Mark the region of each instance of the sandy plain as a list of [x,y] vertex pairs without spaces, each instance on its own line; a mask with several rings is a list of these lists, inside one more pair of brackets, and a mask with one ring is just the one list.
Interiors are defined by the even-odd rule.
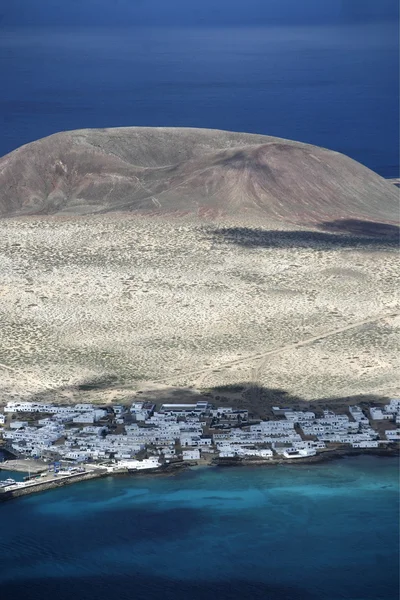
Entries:
[[0,220],[0,402],[18,398],[58,401],[119,401],[139,391],[169,387],[202,389],[254,383],[309,400],[365,394],[392,396],[399,393],[398,364],[399,300],[395,284],[399,274],[397,248],[375,240],[298,229],[262,230],[231,221],[217,223],[192,217],[172,218],[119,213],[104,215],[72,217],[24,217]]

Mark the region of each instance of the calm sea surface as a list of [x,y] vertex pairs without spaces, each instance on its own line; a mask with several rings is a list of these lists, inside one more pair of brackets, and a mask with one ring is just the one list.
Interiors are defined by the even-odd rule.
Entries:
[[217,0],[148,0],[89,0],[63,3],[50,0],[14,0],[3,5],[0,26],[0,156],[22,144],[61,130],[92,127],[133,126],[195,126],[261,133],[301,140],[344,152],[385,176],[397,176],[399,163],[398,72],[398,35],[397,0]]
[[247,469],[198,469],[169,478],[145,477],[117,478],[81,484],[0,505],[0,598],[20,600],[118,600],[210,600],[398,600],[398,463],[396,459],[363,456],[322,465]]

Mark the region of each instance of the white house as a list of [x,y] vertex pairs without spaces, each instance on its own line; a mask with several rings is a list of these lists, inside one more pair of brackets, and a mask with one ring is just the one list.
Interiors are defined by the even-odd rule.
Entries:
[[387,440],[394,441],[400,441],[400,428],[392,430],[386,430],[385,433]]
[[28,422],[26,421],[14,421],[10,423],[10,429],[20,429],[24,428],[28,426]]
[[366,441],[354,442],[352,443],[352,447],[355,448],[364,448],[362,449],[369,448],[376,448],[379,446],[379,442],[375,440],[364,440]]
[[385,412],[380,408],[375,407],[371,407],[369,410],[371,418],[371,419],[376,420],[391,420],[394,418],[392,413],[385,411]]
[[200,450],[198,449],[192,449],[190,450],[185,450],[182,452],[182,456],[183,460],[191,461],[194,460],[199,460],[200,458]]
[[291,448],[286,450],[282,453],[284,457],[285,458],[289,459],[293,459],[309,457],[316,455],[316,450],[313,448],[295,449]]

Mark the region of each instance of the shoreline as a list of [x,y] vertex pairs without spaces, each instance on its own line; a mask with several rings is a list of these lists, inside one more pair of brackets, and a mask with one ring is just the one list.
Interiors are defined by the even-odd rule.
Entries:
[[224,467],[231,466],[272,466],[290,464],[290,465],[299,464],[310,464],[323,463],[350,457],[360,456],[362,455],[384,457],[396,457],[400,459],[400,448],[396,446],[397,447],[380,449],[379,448],[363,449],[356,448],[330,449],[324,450],[313,456],[301,458],[289,459],[283,458],[261,459],[245,459],[238,457],[233,458],[217,459],[213,462],[214,466],[220,466]]
[[222,459],[214,458],[209,461],[200,464],[196,461],[169,463],[158,468],[135,471],[122,470],[113,472],[96,470],[83,473],[74,474],[49,481],[42,482],[35,480],[24,488],[0,492],[0,503],[21,497],[52,490],[62,487],[91,480],[111,477],[144,476],[148,477],[159,476],[172,476],[188,469],[200,468],[253,467],[292,465],[297,464],[301,465],[320,464],[336,460],[365,455],[370,456],[398,458],[400,463],[399,445],[395,447],[382,449],[336,449],[323,451],[314,456],[294,459],[246,459],[239,457]]

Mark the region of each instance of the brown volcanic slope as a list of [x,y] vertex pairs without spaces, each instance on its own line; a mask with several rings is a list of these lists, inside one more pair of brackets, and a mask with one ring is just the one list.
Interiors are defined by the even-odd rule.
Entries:
[[341,154],[306,144],[266,136],[201,129],[169,128],[117,128],[70,131],[56,134],[24,146],[0,159],[0,216],[63,214],[87,214],[114,211],[185,213],[211,216],[253,216],[265,222],[280,221],[303,224],[317,224],[338,219],[358,219],[383,223],[392,222],[396,217],[398,195],[395,187],[364,166]]

